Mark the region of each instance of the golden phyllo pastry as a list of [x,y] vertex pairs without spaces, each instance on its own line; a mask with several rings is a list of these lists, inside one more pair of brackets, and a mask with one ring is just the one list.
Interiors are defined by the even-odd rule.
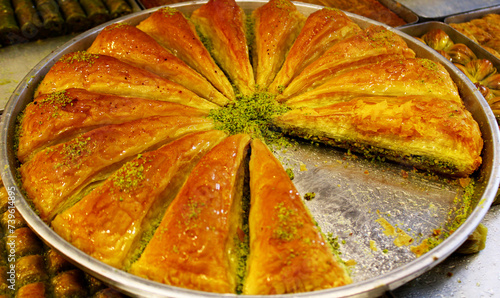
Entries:
[[252,16],[254,35],[252,50],[254,70],[256,83],[260,89],[264,90],[271,84],[282,65],[290,48],[303,27],[306,17],[296,10],[298,9],[288,0],[272,0],[253,11]]
[[229,99],[233,100],[235,97],[233,88],[224,73],[219,67],[203,44],[198,35],[194,26],[182,13],[175,9],[167,7],[164,7],[151,14],[150,16],[139,24],[137,28],[151,36],[160,44],[169,50],[176,56],[202,75]]
[[67,142],[49,147],[37,153],[19,168],[24,187],[27,193],[40,213],[41,220],[50,221],[56,213],[61,211],[73,203],[80,196],[86,192],[85,187],[92,187],[92,183],[104,180],[110,173],[132,157],[191,132],[207,130],[213,128],[211,121],[204,118],[178,116],[160,117],[156,116],[132,121],[121,124],[109,125],[89,131]]
[[249,221],[250,235],[250,254],[247,261],[248,272],[244,283],[243,293],[253,295],[280,294],[303,292],[324,289],[349,284],[351,280],[346,271],[344,266],[333,253],[331,247],[324,239],[285,170],[269,149],[260,140],[253,140],[252,145],[252,150],[250,162],[250,192],[251,196]]
[[355,23],[340,10],[328,8],[324,8],[311,14],[307,19],[305,24],[290,50],[283,65],[270,86],[269,91],[276,93],[280,93],[287,87],[291,80],[301,72],[306,67],[329,49],[334,44],[361,31],[358,25]]
[[87,51],[92,54],[100,54],[114,57],[129,64],[149,71],[178,84],[192,91],[201,97],[222,106],[230,101],[216,89],[202,76],[191,68],[181,60],[160,45],[150,36],[133,26],[120,23],[111,25],[103,29],[96,38],[91,46]]
[[236,288],[236,273],[238,258],[237,244],[242,215],[241,200],[243,194],[244,164],[250,139],[249,135],[239,134],[225,139],[204,156],[196,166],[167,211],[155,233],[137,262],[132,264],[130,272],[149,279],[171,285],[197,290],[222,293],[234,293]]
[[122,123],[154,116],[189,116],[198,117],[207,115],[206,111],[179,104],[168,102],[95,93],[80,89],[69,89],[62,91],[41,95],[27,106],[20,121],[20,131],[18,143],[18,159],[24,163],[29,156],[33,155],[45,147],[66,141],[80,134],[105,125]]
[[80,88],[95,92],[105,93],[123,96],[132,96],[179,103],[201,109],[210,110],[219,106],[206,100],[180,85],[145,70],[136,67],[109,56],[92,54],[83,51],[68,54],[64,56],[51,68],[38,87],[35,93],[35,97],[42,94],[46,94],[71,88]]
[[254,92],[255,82],[252,67],[250,63],[249,52],[246,35],[246,16],[242,8],[239,7],[234,0],[210,0],[192,13],[191,17],[191,21],[196,24],[197,28],[207,40],[209,47],[214,58],[219,64],[239,91],[245,95],[250,95]]
[[207,131],[188,135],[163,146],[157,150],[142,154],[127,163],[80,201],[57,216],[52,222],[52,226],[57,233],[81,250],[93,257],[105,263],[118,268],[123,268],[134,252],[139,246],[142,234],[150,229],[151,222],[162,216],[161,211],[165,211],[168,205],[173,199],[194,166],[204,154],[223,139],[227,135],[220,131]]
[[430,95],[428,96],[373,97],[361,97],[316,108],[301,108],[293,110],[277,118],[275,123],[292,134],[364,153],[369,157],[380,156],[421,169],[429,170],[452,176],[465,177],[471,174],[480,166],[483,143],[479,126],[462,104]]
[[457,88],[446,69],[440,64],[427,59],[419,58],[393,58],[389,57],[377,63],[364,65],[331,78],[318,87],[294,97],[289,98],[286,102],[290,107],[306,107],[313,108],[351,99],[360,96],[393,96],[416,95],[427,95],[461,104],[461,99]]
[[330,48],[320,57],[308,66],[293,80],[279,97],[282,100],[297,95],[319,86],[329,79],[333,77],[367,64],[378,63],[386,59],[396,59],[415,58],[415,53],[407,45],[405,41],[397,34],[381,26],[371,26],[366,29],[351,37],[341,40]]

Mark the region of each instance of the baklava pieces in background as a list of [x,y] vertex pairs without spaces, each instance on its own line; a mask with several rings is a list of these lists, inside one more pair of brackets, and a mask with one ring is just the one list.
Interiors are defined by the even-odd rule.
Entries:
[[[369,157],[379,156],[423,170],[454,177],[467,177],[480,166],[483,143],[478,125],[464,106],[454,83],[444,67],[430,60],[418,58],[401,37],[381,26],[361,27],[340,10],[325,8],[304,17],[289,0],[271,0],[247,15],[233,0],[211,0],[187,16],[172,8],[165,7],[153,12],[136,26],[124,23],[110,25],[102,30],[87,50],[68,53],[53,65],[36,89],[33,100],[18,119],[17,140],[20,181],[25,192],[42,219],[67,241],[94,258],[117,268],[148,279],[179,287],[220,293],[277,294],[312,291],[345,285],[352,282],[345,267],[325,239],[282,166],[267,146],[273,143],[257,130],[263,129],[359,152]],[[250,120],[216,117],[217,113],[232,113],[237,109]],[[238,125],[228,130],[221,119],[236,121]]]
[[[20,298],[29,297],[78,297],[101,298],[108,297],[119,298],[126,297],[116,290],[110,288],[97,279],[85,273],[67,260],[59,253],[44,244],[30,228],[19,212],[10,205],[9,193],[0,179],[0,233],[2,246],[0,250],[0,297],[16,297]],[[13,284],[9,272],[15,264],[15,284]],[[11,254],[11,249],[16,251]]]
[[0,0],[0,45],[6,46],[18,43],[27,42],[50,37],[54,37],[77,32],[82,32],[93,27],[113,19],[132,13],[133,9],[132,3],[127,0],[11,0]]

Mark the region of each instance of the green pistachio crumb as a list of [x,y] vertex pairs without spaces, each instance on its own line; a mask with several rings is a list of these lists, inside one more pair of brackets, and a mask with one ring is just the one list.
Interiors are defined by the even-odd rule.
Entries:
[[305,194],[304,197],[305,200],[309,201],[315,198],[316,194],[313,192],[309,192]]
[[251,135],[254,138],[259,138],[269,145],[288,146],[289,143],[283,134],[273,129],[272,125],[272,121],[274,117],[282,114],[289,110],[289,108],[278,103],[275,99],[275,95],[264,92],[260,92],[249,96],[238,96],[235,102],[229,104],[225,109],[215,109],[211,110],[208,117],[214,120],[216,129],[222,130],[230,134],[246,133]]

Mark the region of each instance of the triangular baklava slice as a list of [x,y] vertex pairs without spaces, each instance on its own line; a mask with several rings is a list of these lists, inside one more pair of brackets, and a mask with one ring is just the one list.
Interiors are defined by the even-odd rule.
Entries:
[[60,235],[79,249],[93,257],[109,265],[119,268],[124,268],[136,249],[140,246],[140,241],[143,234],[152,228],[153,223],[162,216],[167,207],[173,199],[193,168],[202,156],[225,137],[225,133],[218,131],[209,131],[188,135],[163,146],[157,150],[142,154],[125,164],[102,184],[70,208],[55,217],[52,223],[53,229]]
[[133,274],[170,285],[208,292],[234,293],[236,288],[236,271],[238,259],[236,245],[238,237],[238,231],[242,225],[242,204],[241,200],[243,193],[244,164],[250,139],[248,135],[239,134],[226,138],[203,157],[193,170],[177,196],[170,205],[154,235],[137,262],[133,263],[129,271]]
[[255,90],[255,83],[253,71],[250,61],[249,54],[249,50],[246,35],[246,16],[242,8],[233,0],[210,0],[193,12],[190,19],[196,25],[202,36],[208,40],[210,52],[221,67],[228,75],[232,82],[243,95],[251,95]]
[[299,74],[302,70],[328,50],[332,45],[361,31],[361,28],[341,11],[336,9],[328,8],[324,8],[311,14],[307,19],[303,28],[291,48],[282,67],[269,87],[269,91],[275,93],[280,93],[286,88],[293,78]]
[[122,123],[152,116],[190,116],[199,117],[208,115],[207,111],[184,105],[169,102],[96,93],[90,92],[83,89],[69,89],[58,92],[41,95],[28,105],[19,119],[18,136],[18,148],[17,155],[20,162],[24,163],[28,157],[33,155],[43,148],[69,140],[77,135],[105,125]]
[[146,19],[140,23],[137,27],[151,36],[160,44],[171,51],[175,55],[201,74],[219,90],[223,94],[231,100],[235,99],[233,87],[223,72],[215,62],[208,51],[203,44],[199,37],[193,24],[180,12],[174,8],[164,7],[154,12]]
[[142,68],[174,82],[192,91],[201,97],[222,106],[229,102],[228,98],[223,95],[209,82],[185,63],[155,41],[152,37],[135,27],[130,25],[120,23],[111,25],[103,29],[96,38],[87,52],[95,54],[100,54],[114,57],[134,66]]
[[282,100],[307,91],[320,85],[332,77],[364,65],[380,62],[387,58],[396,59],[415,58],[415,53],[407,45],[405,41],[397,34],[381,26],[371,26],[361,32],[353,36],[340,41],[327,50],[324,54],[304,69],[288,86],[280,96]]
[[306,107],[310,108],[319,107],[361,96],[393,96],[416,95],[431,95],[437,98],[458,103],[462,103],[457,87],[444,67],[440,64],[424,58],[389,58],[376,63],[365,65],[343,73],[333,77],[318,87],[294,97],[289,98],[286,102],[290,107]]
[[292,2],[288,0],[271,0],[266,4],[254,10],[251,16],[253,22],[253,26],[254,36],[254,43],[252,47],[252,55],[256,84],[260,90],[265,90],[272,82],[285,60],[287,53],[303,27],[306,17],[300,13]]
[[250,253],[247,260],[247,274],[244,282],[243,293],[251,295],[261,295],[294,293],[318,290],[345,285],[351,282],[344,265],[336,257],[313,220],[301,197],[283,167],[263,142],[254,139],[251,146],[250,173],[250,192],[251,196],[249,220],[250,240]]
[[73,203],[87,191],[86,187],[92,188],[92,184],[106,179],[109,175],[130,158],[148,150],[152,150],[187,133],[208,130],[213,128],[211,121],[205,118],[180,116],[162,117],[155,116],[120,124],[104,126],[90,131],[64,143],[49,147],[37,153],[27,162],[21,165],[20,173],[24,188],[29,198],[31,198],[42,219],[46,221],[52,219],[55,214]]
[[452,100],[447,100],[431,95],[426,96],[376,97],[360,97],[317,108],[297,108],[276,118],[276,124],[289,133],[362,153],[369,157],[382,157],[418,168],[452,176],[465,177],[471,174],[480,166],[483,143],[479,126],[462,104]]
[[180,103],[201,109],[209,110],[220,106],[200,97],[191,91],[178,84],[147,71],[136,67],[109,56],[103,55],[91,54],[84,51],[65,54],[50,70],[46,75],[38,87],[35,93],[35,97],[42,94],[46,94],[71,88],[80,88],[95,92],[124,96],[139,97],[158,100]]

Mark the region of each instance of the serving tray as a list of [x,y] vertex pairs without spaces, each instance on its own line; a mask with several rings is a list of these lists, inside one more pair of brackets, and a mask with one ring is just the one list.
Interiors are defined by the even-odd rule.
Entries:
[[[342,259],[353,260],[357,264],[351,267],[354,284],[332,289],[294,295],[295,297],[378,296],[411,280],[435,266],[453,252],[477,226],[486,213],[494,198],[500,182],[500,172],[499,131],[495,119],[486,102],[466,77],[442,57],[408,35],[385,26],[400,35],[419,56],[444,64],[457,85],[466,106],[479,124],[485,143],[483,154],[483,164],[475,175],[474,209],[465,222],[449,237],[428,253],[418,258],[409,249],[432,235],[433,230],[444,227],[463,197],[463,190],[458,181],[416,173],[412,169],[397,165],[371,161],[331,147],[314,145],[307,142],[299,142],[295,147],[277,151],[278,157],[286,168],[291,168],[295,174],[294,182],[300,193],[314,192],[316,197],[306,203],[324,233],[337,238]],[[15,178],[18,164],[13,147],[16,117],[32,99],[34,89],[51,67],[60,57],[69,52],[87,49],[101,30],[110,23],[125,22],[136,25],[157,9],[155,8],[127,16],[88,31],[73,39],[42,60],[27,76],[12,95],[5,109],[1,124],[0,161],[3,180],[7,188],[15,189],[13,197],[20,212],[30,227],[48,244],[60,252],[82,269],[129,295],[140,297],[216,297],[220,295],[169,286],[146,280],[104,264],[83,253],[64,240],[40,219],[20,191]],[[402,245],[394,241],[398,239],[384,234],[383,221],[412,238]],[[170,5],[189,15],[206,2],[195,1]],[[247,13],[262,5],[266,1],[238,1],[240,5]],[[346,14],[363,28],[373,24],[383,25],[350,13]],[[295,3],[299,11],[307,15],[321,8],[314,5]]]
[[422,20],[442,20],[447,17],[458,14],[466,13],[481,9],[485,9],[499,4],[497,0],[460,0],[446,1],[424,0],[399,0],[397,1],[414,12]]

